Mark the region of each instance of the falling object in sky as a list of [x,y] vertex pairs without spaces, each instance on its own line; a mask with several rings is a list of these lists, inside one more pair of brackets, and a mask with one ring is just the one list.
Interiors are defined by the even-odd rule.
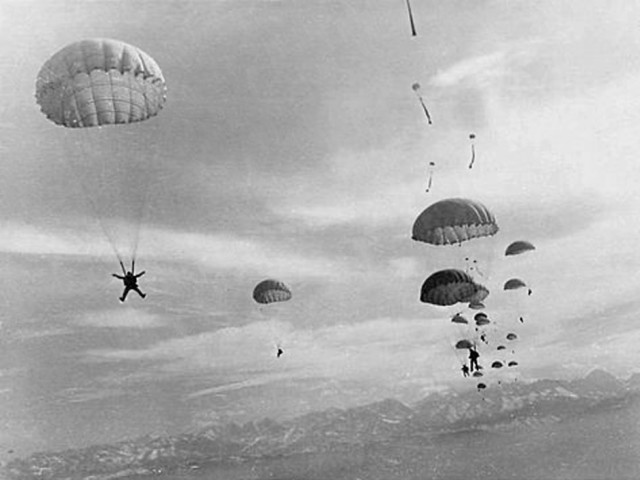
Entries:
[[468,168],[471,170],[475,161],[475,147],[474,145],[475,135],[476,134],[472,133],[468,136],[471,142],[471,160]]
[[509,256],[518,255],[523,253],[529,251],[535,250],[535,246],[527,241],[515,241],[508,246],[505,252],[505,256]]
[[420,93],[421,87],[419,83],[413,83],[412,88],[416,94],[419,100],[424,112],[429,124],[431,125],[432,123],[431,117],[425,103],[421,93],[421,91]]
[[413,18],[411,6],[409,0],[406,0],[410,23],[412,34],[412,36],[417,36],[417,35]]
[[429,162],[429,166],[428,175],[429,173],[428,184],[426,190],[427,194],[429,192],[432,186],[433,180],[433,175],[435,164],[434,162]]

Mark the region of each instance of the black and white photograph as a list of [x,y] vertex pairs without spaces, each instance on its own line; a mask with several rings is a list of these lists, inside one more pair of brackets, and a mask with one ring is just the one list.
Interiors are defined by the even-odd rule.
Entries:
[[613,0],[0,0],[0,480],[638,480],[640,471],[640,1]]

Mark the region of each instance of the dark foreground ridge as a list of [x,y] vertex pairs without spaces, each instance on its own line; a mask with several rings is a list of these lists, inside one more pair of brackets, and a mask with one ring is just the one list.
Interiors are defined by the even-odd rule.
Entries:
[[[561,469],[565,478],[580,478],[588,455],[608,449],[585,444],[590,439],[605,440],[607,427],[612,428],[617,421],[624,425],[616,430],[609,446],[622,456],[618,443],[623,441],[633,459],[635,446],[630,443],[623,430],[638,428],[627,420],[639,417],[640,411],[640,373],[624,381],[602,371],[594,371],[582,379],[570,381],[542,380],[527,384],[511,384],[482,392],[433,394],[410,406],[393,399],[347,409],[329,409],[281,422],[266,419],[241,425],[233,423],[213,426],[194,433],[163,437],[147,437],[121,442],[53,453],[39,453],[9,462],[0,472],[0,477],[12,480],[34,479],[103,480],[111,479],[194,478],[206,471],[224,478],[264,478],[280,470],[279,478],[356,478],[418,478],[428,472],[431,478],[454,478],[458,475],[471,475],[475,478],[527,478],[541,478],[545,468]],[[632,478],[640,469],[640,460],[625,467],[626,457],[615,464],[625,471],[615,471],[612,459],[601,477],[589,466],[590,478]],[[501,470],[521,448],[530,465],[518,472]],[[532,449],[556,449],[538,453],[545,463],[531,466]],[[554,438],[560,439],[567,451],[551,446]],[[638,441],[637,432],[629,430],[628,435]]]

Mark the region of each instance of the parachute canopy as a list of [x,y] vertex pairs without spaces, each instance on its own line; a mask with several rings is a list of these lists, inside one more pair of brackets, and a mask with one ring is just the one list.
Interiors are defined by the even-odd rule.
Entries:
[[121,41],[97,38],[84,40],[68,45],[56,53],[42,66],[36,81],[36,99],[44,115],[54,123],[68,127],[91,127],[114,124],[126,124],[145,120],[158,114],[166,101],[166,85],[160,68],[150,56],[137,48]]
[[477,322],[479,321],[488,320],[488,319],[487,315],[483,312],[479,312],[474,316],[474,320]]
[[509,361],[508,363],[508,367],[518,366],[518,362],[516,361]]
[[495,369],[498,369],[503,367],[503,363],[499,361],[494,361],[491,366]]
[[256,285],[253,292],[253,299],[258,303],[263,304],[267,304],[275,302],[281,302],[290,300],[292,298],[292,294],[289,288],[281,281],[273,279],[266,279]]
[[535,246],[527,241],[515,241],[508,246],[505,252],[505,256],[517,255],[528,251],[535,250]]
[[480,318],[475,320],[476,325],[479,326],[485,326],[491,323],[489,319],[486,317],[482,317]]
[[456,350],[457,349],[469,349],[473,348],[473,344],[470,340],[464,339],[463,340],[459,340],[455,345]]
[[503,345],[499,345],[497,348],[497,350],[504,350],[507,348]]
[[451,322],[453,323],[464,324],[468,324],[468,321],[464,316],[459,313],[458,313],[452,317]]
[[421,288],[420,301],[424,303],[428,303],[436,305],[447,306],[460,302],[465,302],[480,301],[487,297],[489,293],[488,289],[480,284],[476,284],[471,276],[462,271],[454,269],[448,269],[436,272],[426,279]]
[[426,208],[416,219],[413,226],[412,239],[435,245],[443,245],[458,244],[476,238],[494,235],[498,230],[498,226],[492,213],[483,205],[476,201],[459,198],[452,198],[439,201]]
[[514,290],[520,288],[526,287],[526,283],[522,280],[518,278],[513,278],[504,283],[504,290]]
[[480,390],[486,389],[486,385],[483,383],[478,383],[477,385],[477,389]]
[[473,310],[480,310],[485,308],[485,304],[480,301],[479,301],[474,300],[469,303],[468,307]]
[[514,333],[509,333],[506,335],[506,339],[512,341],[510,340],[515,340],[519,337]]
[[479,371],[475,371],[472,375],[474,376],[472,377],[482,377],[483,375],[483,373]]

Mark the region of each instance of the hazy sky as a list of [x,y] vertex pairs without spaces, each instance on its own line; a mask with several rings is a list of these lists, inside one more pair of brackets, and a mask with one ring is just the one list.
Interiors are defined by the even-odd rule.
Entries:
[[[418,37],[411,37],[404,0],[52,1],[0,0],[0,261],[2,266],[0,348],[0,460],[13,448],[18,454],[197,429],[215,421],[290,416],[325,407],[361,404],[391,396],[407,402],[442,388],[475,388],[459,374],[460,359],[450,345],[463,334],[448,318],[461,308],[439,308],[419,303],[419,289],[425,278],[439,268],[465,268],[464,255],[479,259],[483,275],[477,279],[493,291],[486,302],[495,341],[506,331],[517,331],[518,373],[495,378],[573,377],[597,366],[627,377],[640,359],[638,316],[640,205],[640,148],[640,3],[627,1],[413,1]],[[168,86],[167,105],[158,117],[134,126],[69,131],[51,124],[40,112],[34,97],[37,70],[52,54],[70,42],[93,37],[117,38],[147,51],[161,66]],[[410,240],[414,218],[435,200],[458,196],[480,200],[495,214],[501,229],[496,236],[457,247],[437,248]],[[123,286],[109,275],[119,269],[104,230],[126,243],[137,203],[145,206],[138,255],[146,301],[132,294],[123,306],[117,301]],[[291,302],[260,308],[250,299],[254,284],[267,277],[280,278],[294,290]],[[528,255],[504,258],[504,247],[518,239],[529,239],[538,249]],[[532,286],[535,294],[501,292],[505,279],[519,276]],[[435,124],[429,127],[410,85],[419,82]],[[425,194],[429,161],[436,164],[432,191]],[[476,163],[470,171],[470,132],[476,133]],[[94,185],[91,176],[105,165],[109,174]],[[275,342],[282,342],[286,355],[275,359]]]

